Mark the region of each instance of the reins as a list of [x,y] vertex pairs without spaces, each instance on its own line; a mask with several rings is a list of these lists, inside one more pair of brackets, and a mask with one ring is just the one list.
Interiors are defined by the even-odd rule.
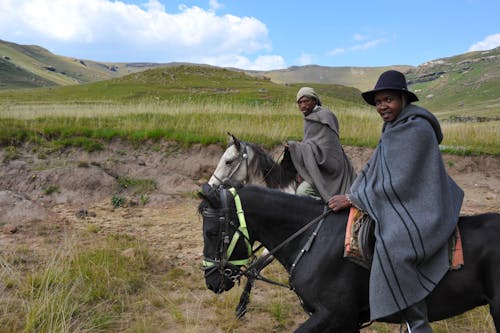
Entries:
[[[303,233],[313,225],[319,223],[302,249],[297,256],[292,265],[289,273],[289,277],[291,278],[293,271],[302,257],[310,248],[323,222],[325,217],[332,212],[326,205],[324,211],[324,212],[309,222],[300,229],[290,236],[277,246],[271,250],[266,254],[262,256],[256,261],[250,264],[246,271],[252,271],[253,266],[257,266],[258,261],[264,262],[278,251],[288,244]],[[264,278],[260,274],[260,270],[258,270],[255,275],[251,275],[251,277],[268,282],[286,287],[291,287],[283,284],[270,281]],[[244,275],[248,277],[245,273]]]
[[[268,260],[277,252],[303,233],[313,225],[320,222],[311,235],[305,245],[299,253],[294,261],[289,273],[289,278],[291,278],[293,271],[302,257],[310,248],[320,228],[325,217],[332,212],[326,205],[324,211],[324,212],[309,222],[278,245],[267,253],[251,263],[245,270],[238,268],[242,275],[243,275],[250,279],[257,279],[272,284],[292,289],[291,286],[265,278],[260,273],[264,266],[261,264]],[[243,210],[239,196],[234,188],[230,188],[228,191],[233,195],[240,225],[236,230],[235,235],[241,232],[248,246],[249,242],[250,242]],[[255,257],[255,254],[261,246],[254,250],[249,250],[249,258],[253,256]],[[235,237],[233,237],[232,243],[236,244]],[[228,260],[231,254],[227,252]],[[244,225],[242,233],[242,224]],[[234,264],[234,262],[228,261],[229,262]],[[223,188],[222,191],[226,191]]]

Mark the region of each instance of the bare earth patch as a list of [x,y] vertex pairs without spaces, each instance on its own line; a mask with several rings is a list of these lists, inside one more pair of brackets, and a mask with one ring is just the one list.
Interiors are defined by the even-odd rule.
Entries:
[[[197,213],[198,200],[195,195],[201,184],[207,181],[223,151],[219,146],[195,146],[184,150],[176,144],[167,142],[146,144],[136,147],[120,142],[112,142],[103,151],[90,153],[75,149],[53,152],[44,152],[38,147],[27,146],[19,149],[15,159],[7,159],[4,149],[0,153],[0,254],[4,255],[22,248],[42,254],[56,250],[67,230],[84,230],[100,235],[128,234],[144,241],[159,254],[165,265],[190,270],[201,262],[202,250],[201,220]],[[445,155],[444,159],[450,174],[466,193],[462,214],[474,214],[486,212],[500,212],[500,157],[483,156],[479,157],[468,157]],[[203,287],[202,272],[192,272],[199,275],[199,284],[191,291],[197,301],[195,318],[199,323],[191,323],[192,332],[219,332],[217,325],[204,322],[205,318],[216,315],[204,300],[214,297]],[[153,180],[157,188],[141,192],[133,188],[120,187],[116,180],[120,178]],[[358,171],[370,157],[372,150],[366,148],[344,147]],[[261,320],[260,315],[249,309],[245,321],[237,332],[252,332],[255,321]],[[280,287],[269,287],[258,284],[254,292],[251,305],[257,303],[271,291]],[[123,207],[114,207],[111,200],[115,196],[123,197],[126,201]],[[165,332],[183,331],[183,327],[174,329],[175,323],[165,324]],[[305,318],[297,301],[297,324]],[[276,148],[272,155],[279,157],[281,148]]]

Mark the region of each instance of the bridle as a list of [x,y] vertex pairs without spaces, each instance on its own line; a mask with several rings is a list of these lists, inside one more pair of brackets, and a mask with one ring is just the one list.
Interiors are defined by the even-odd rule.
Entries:
[[246,170],[246,174],[244,179],[243,184],[247,183],[249,179],[249,171],[248,173],[249,164],[248,160],[247,143],[245,142],[239,142],[238,144],[234,143],[235,147],[238,148],[238,152],[237,163],[233,166],[228,175],[224,181],[218,177],[216,176],[218,175],[213,174],[213,177],[218,180],[220,184],[224,184],[226,180],[230,180],[233,176],[239,169],[243,162],[244,163],[245,163]]
[[[221,188],[219,193],[223,208],[219,209],[205,208],[201,211],[204,218],[216,218],[218,223],[218,238],[217,251],[214,258],[205,257],[203,261],[203,268],[206,277],[216,272],[234,282],[238,281],[243,274],[242,267],[250,263],[255,256],[250,239],[240,200],[234,188],[227,189]],[[247,251],[248,257],[241,259],[231,259],[234,250],[240,241],[243,241]],[[228,191],[233,197],[239,222],[239,226],[234,222],[231,217],[230,211],[227,205],[228,199]],[[230,241],[231,228],[235,230]]]
[[[294,261],[289,273],[290,277],[304,253],[309,250],[325,218],[332,211],[326,206],[322,214],[309,222],[270,251],[266,255],[262,256],[255,260],[256,256],[255,253],[263,246],[261,245],[253,250],[248,231],[240,199],[235,188],[231,188],[227,189],[219,187],[221,201],[222,205],[222,209],[204,208],[201,214],[206,218],[218,218],[219,225],[218,230],[218,240],[216,258],[204,258],[202,268],[205,272],[205,277],[217,272],[222,276],[229,279],[234,283],[240,280],[241,276],[245,276],[248,278],[258,279],[269,283],[293,289],[291,286],[267,279],[260,274],[260,264],[265,261],[290,242],[308,229],[314,224],[318,224],[303,249],[299,253]],[[238,242],[244,240],[248,256],[242,259],[230,259]],[[231,219],[228,206],[228,192],[233,196],[239,222],[239,226]],[[229,240],[230,234],[230,227],[236,229],[231,240]]]
[[[221,185],[231,185],[229,181],[233,176],[239,169],[243,163],[245,163],[246,173],[245,177],[241,185],[246,185],[249,181],[250,177],[249,168],[249,157],[247,149],[248,144],[245,142],[237,141],[239,142],[234,144],[237,149],[238,153],[237,162],[231,169],[229,173],[224,180],[219,178],[214,172],[213,177],[218,180]],[[275,163],[274,165],[265,172],[262,176],[265,182],[267,182],[267,178],[273,170]],[[278,158],[278,161],[284,154],[284,150]]]

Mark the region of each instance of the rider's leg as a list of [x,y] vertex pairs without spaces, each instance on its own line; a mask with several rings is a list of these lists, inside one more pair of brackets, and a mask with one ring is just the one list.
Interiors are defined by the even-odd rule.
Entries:
[[314,185],[309,183],[303,180],[297,188],[296,193],[298,195],[305,195],[310,196],[316,199],[320,199],[321,201],[321,197]]
[[432,329],[428,321],[427,312],[427,306],[424,300],[413,305],[402,311],[403,318],[406,322],[408,329],[407,333],[432,333]]

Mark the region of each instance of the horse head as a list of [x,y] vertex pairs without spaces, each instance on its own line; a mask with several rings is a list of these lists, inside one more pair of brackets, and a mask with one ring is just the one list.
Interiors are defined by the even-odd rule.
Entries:
[[242,141],[232,134],[228,132],[229,138],[228,145],[208,183],[210,186],[218,186],[222,185],[228,187],[238,184],[251,184],[264,186],[272,188],[277,188],[290,193],[294,193],[296,185],[296,176],[297,172],[294,167],[290,157],[285,149],[283,158],[279,164],[261,147],[255,144]]
[[241,267],[247,264],[253,255],[251,243],[246,227],[238,220],[237,211],[238,207],[235,207],[235,200],[232,192],[221,187],[215,187],[205,184],[198,195],[204,200],[200,203],[199,210],[203,219],[204,257],[203,266],[205,281],[208,289],[216,293],[220,293],[230,290],[242,275]]
[[208,183],[209,185],[214,186],[222,185],[231,182],[236,182],[247,183],[249,176],[249,161],[253,157],[253,153],[246,142],[241,141],[230,133],[228,133],[229,137],[228,145]]

